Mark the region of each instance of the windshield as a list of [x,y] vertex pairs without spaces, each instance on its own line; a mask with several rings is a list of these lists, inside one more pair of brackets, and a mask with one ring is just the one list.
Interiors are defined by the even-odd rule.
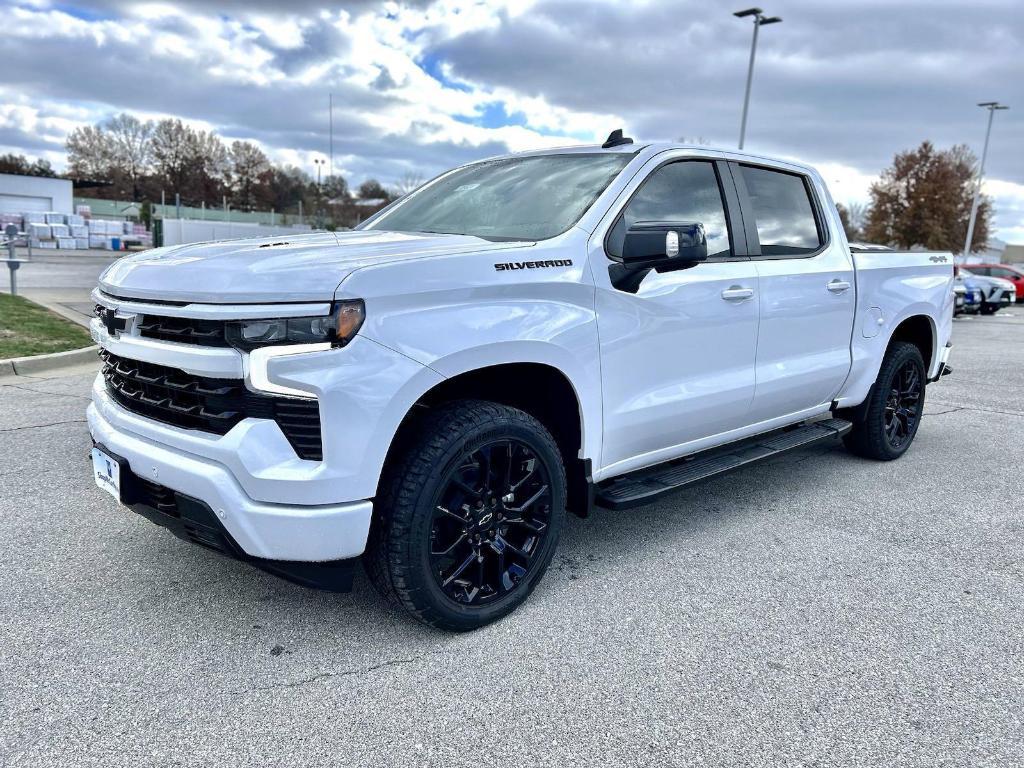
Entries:
[[633,157],[629,153],[574,153],[500,159],[482,162],[459,169],[423,188],[364,226],[364,229],[469,235],[496,240],[541,240],[563,233],[577,222],[616,175]]

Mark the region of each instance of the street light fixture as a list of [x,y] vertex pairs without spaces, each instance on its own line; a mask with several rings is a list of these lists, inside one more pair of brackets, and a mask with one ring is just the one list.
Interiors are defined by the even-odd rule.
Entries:
[[762,26],[781,22],[782,18],[774,16],[768,17],[764,16],[762,9],[755,7],[733,13],[733,15],[739,18],[753,17],[753,35],[742,115],[739,143],[739,149],[742,150],[744,146],[746,126],[754,65],[757,45],[759,28]]
[[319,189],[321,186],[321,172],[322,168],[326,163],[325,159],[314,158],[313,161],[316,167],[317,171],[317,185]]
[[989,114],[984,146],[976,182],[966,239],[963,254],[965,258],[969,255],[975,226],[980,194],[993,120],[994,112],[998,110],[1006,110],[1010,108],[997,102],[983,102],[976,105],[989,110]]

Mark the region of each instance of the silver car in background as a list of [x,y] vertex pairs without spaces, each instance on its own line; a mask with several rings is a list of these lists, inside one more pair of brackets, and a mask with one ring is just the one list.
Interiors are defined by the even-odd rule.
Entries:
[[984,315],[993,315],[1002,308],[1012,306],[1016,300],[1016,288],[1011,281],[1000,278],[990,277],[974,274],[965,266],[960,266],[958,272],[958,282],[962,279],[969,290],[971,287],[980,288],[982,294],[981,301],[977,311]]

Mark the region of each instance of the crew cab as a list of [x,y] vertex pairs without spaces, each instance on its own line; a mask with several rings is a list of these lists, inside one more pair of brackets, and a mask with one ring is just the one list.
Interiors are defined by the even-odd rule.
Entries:
[[693,482],[813,441],[841,438],[854,454],[881,460],[898,459],[910,446],[921,424],[926,386],[947,372],[953,308],[953,259],[946,253],[851,250],[823,178],[807,165],[749,154],[682,145],[636,143],[615,131],[604,144],[515,154],[474,162],[441,175],[350,231],[183,245],[126,256],[101,275],[91,330],[104,359],[88,408],[95,482],[121,502],[181,536],[306,585],[344,591],[360,558],[377,589],[425,623],[453,630],[471,630],[509,613],[534,589],[551,560],[567,512],[586,517],[595,507],[621,511]]

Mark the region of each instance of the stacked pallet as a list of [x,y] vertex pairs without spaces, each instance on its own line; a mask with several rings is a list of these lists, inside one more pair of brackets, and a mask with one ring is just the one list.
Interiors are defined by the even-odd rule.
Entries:
[[128,221],[97,219],[87,216],[88,210],[74,214],[63,214],[55,212],[27,212],[20,214],[0,214],[0,233],[8,224],[13,224],[30,239],[31,247],[44,250],[51,249],[82,250],[86,249],[121,250],[130,247],[152,248],[152,236],[143,225]]
[[90,248],[97,248],[105,250],[120,250],[120,243],[124,230],[124,224],[120,221],[111,221],[99,219],[89,219],[87,224],[88,234],[88,243]]
[[27,212],[22,214],[23,224],[23,229],[30,240],[33,248],[40,249],[57,249],[57,243],[53,236],[51,221],[54,220],[55,214],[35,212]]

